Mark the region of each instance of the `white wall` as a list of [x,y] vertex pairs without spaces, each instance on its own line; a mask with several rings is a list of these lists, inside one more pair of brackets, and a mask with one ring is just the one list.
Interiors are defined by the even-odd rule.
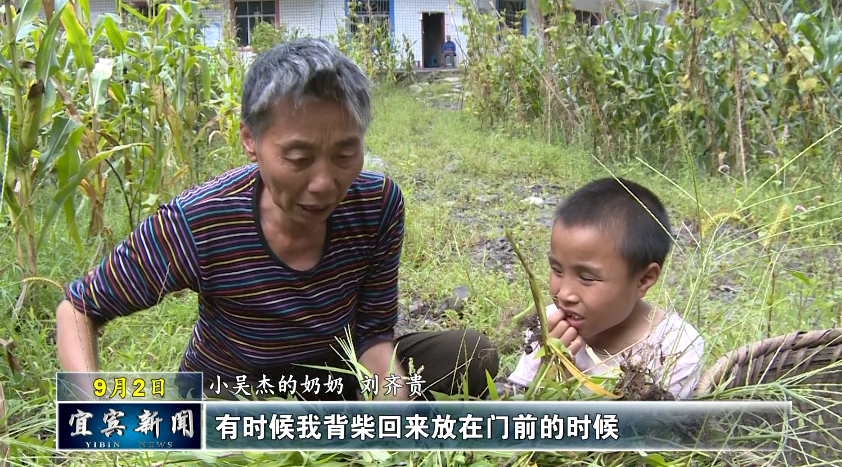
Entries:
[[312,35],[315,29],[315,4],[320,2],[291,0],[278,0],[278,14],[279,22],[290,28],[296,28],[300,30],[304,33]]
[[[114,13],[116,10],[116,2],[113,0],[89,0],[89,5],[90,21],[92,27],[96,25],[97,18],[100,14],[105,13]],[[68,7],[71,6],[68,2]]]
[[337,21],[343,21],[345,16],[345,5],[344,0],[312,0],[308,1],[296,0],[279,0],[279,15],[281,23],[297,28],[309,35],[317,37],[324,37],[335,33],[337,28]]
[[345,0],[279,0],[279,17],[280,23],[300,29],[303,33],[316,37],[324,37],[335,34],[339,25],[345,21]]
[[[414,43],[412,51],[417,61],[423,63],[422,51],[421,22],[422,13],[445,13],[445,35],[449,34],[457,46],[457,55],[461,61],[466,52],[466,39],[460,28],[464,21],[461,8],[452,0],[394,0],[394,20],[395,44],[402,46],[404,33]],[[345,21],[345,0],[279,0],[278,10],[280,22],[300,29],[307,34],[318,37],[328,36],[336,33],[338,25]],[[203,16],[210,22],[215,22],[222,27],[224,20],[230,20],[230,0],[217,0],[218,8],[211,10],[202,10]],[[115,0],[89,0],[92,22],[99,13],[113,12],[115,8]],[[488,0],[474,0],[481,7],[487,7]]]
[[314,11],[315,23],[313,36],[323,37],[336,34],[337,29],[340,24],[344,24],[346,18],[345,9],[345,0],[315,0],[316,4]]
[[466,46],[466,39],[460,28],[464,21],[461,7],[451,0],[394,0],[394,11],[395,24],[394,33],[396,45],[402,43],[404,34],[414,43],[412,50],[416,60],[423,65],[422,48],[422,13],[433,13],[440,12],[445,14],[445,35],[450,35],[457,48],[457,60],[461,60],[465,56]]

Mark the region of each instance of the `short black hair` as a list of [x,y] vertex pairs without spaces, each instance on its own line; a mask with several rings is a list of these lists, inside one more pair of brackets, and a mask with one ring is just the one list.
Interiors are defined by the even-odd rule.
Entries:
[[605,231],[613,231],[621,233],[618,243],[619,252],[628,264],[630,274],[634,274],[643,270],[654,261],[662,267],[672,247],[673,238],[667,212],[658,197],[642,185],[620,178],[611,177],[595,180],[576,190],[557,207],[554,218],[554,223],[559,222],[566,227],[595,227]]

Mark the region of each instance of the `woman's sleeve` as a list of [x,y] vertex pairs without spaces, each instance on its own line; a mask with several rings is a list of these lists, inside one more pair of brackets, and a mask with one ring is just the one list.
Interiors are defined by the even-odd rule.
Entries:
[[71,302],[75,309],[100,325],[120,316],[125,316],[156,305],[169,293],[185,289],[198,290],[199,279],[197,253],[190,229],[177,198],[162,206],[153,214],[144,220],[125,240],[120,243],[103,259],[101,263],[84,277],[68,284],[65,289],[66,298]]
[[360,291],[354,346],[359,356],[374,344],[381,341],[390,341],[394,339],[394,328],[398,315],[398,277],[404,234],[404,201],[400,188],[389,178],[385,176],[383,195],[383,213],[379,233],[379,241],[372,261],[372,265],[367,274]]

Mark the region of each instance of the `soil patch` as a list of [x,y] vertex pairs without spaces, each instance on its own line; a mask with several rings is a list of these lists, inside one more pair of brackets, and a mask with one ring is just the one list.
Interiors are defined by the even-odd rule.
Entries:
[[492,239],[483,240],[471,249],[471,259],[476,263],[481,265],[489,270],[502,273],[508,281],[514,281],[514,275],[513,271],[519,266],[513,250],[507,239],[503,235]]
[[417,299],[412,300],[409,306],[399,305],[398,321],[395,327],[396,335],[402,335],[413,332],[424,331],[440,331],[445,329],[443,316],[447,310],[453,310],[461,314],[466,302],[471,296],[466,286],[458,286],[452,290],[452,294],[436,304],[429,301]]
[[420,300],[413,300],[408,307],[399,303],[398,321],[395,326],[395,334],[398,336],[420,331],[441,331],[443,328],[440,323],[440,314],[435,307],[431,307],[428,302]]

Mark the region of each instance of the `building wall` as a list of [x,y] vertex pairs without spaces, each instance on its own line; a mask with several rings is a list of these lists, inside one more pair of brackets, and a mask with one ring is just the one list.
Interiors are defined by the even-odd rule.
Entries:
[[[319,37],[329,36],[336,33],[338,21],[344,21],[345,13],[345,0],[312,0],[308,1],[296,0],[278,0],[277,11],[278,22],[292,28],[296,28],[304,35]],[[220,9],[214,10],[202,10],[205,17],[217,22],[223,28],[225,23],[231,19],[231,0],[219,0]]]
[[116,13],[116,2],[113,0],[89,0],[89,9],[91,25],[94,26],[99,15],[105,13]]
[[422,13],[444,13],[445,35],[449,34],[457,49],[457,56],[459,60],[465,55],[466,45],[466,37],[460,29],[464,21],[461,7],[452,0],[394,0],[395,40],[401,45],[405,34],[413,44],[412,51],[416,61],[423,63],[422,50]]
[[300,29],[304,33],[312,35],[315,30],[315,19],[314,14],[316,7],[315,3],[321,3],[317,0],[315,1],[283,0],[279,0],[277,5],[279,20],[280,24],[286,25],[287,27]]
[[[412,50],[416,60],[423,63],[422,50],[422,13],[444,12],[445,34],[449,34],[457,46],[457,55],[464,58],[466,47],[466,38],[461,29],[465,21],[462,15],[462,8],[453,0],[392,0],[395,40],[402,47],[404,34],[413,43]],[[318,37],[323,37],[336,34],[338,27],[345,22],[346,14],[346,0],[278,0],[278,17],[280,22],[299,29],[306,34]],[[218,8],[201,10],[202,15],[210,24],[207,33],[209,45],[213,45],[214,36],[221,34],[226,21],[231,20],[231,0],[217,0]],[[115,0],[89,0],[91,23],[95,25],[98,14],[115,12]],[[646,9],[662,5],[666,7],[662,16],[675,8],[675,0],[632,0],[625,3],[638,8]],[[536,26],[537,9],[535,0],[526,0],[527,12],[527,34],[533,34]],[[611,0],[573,0],[573,6],[586,10],[595,9]],[[492,3],[496,4],[496,0],[474,0],[474,4],[482,11],[490,12]]]
[[204,30],[204,40],[206,45],[210,47],[216,46],[217,41],[221,39],[224,33],[223,29],[231,18],[230,4],[230,0],[221,0],[214,8],[208,9],[201,9],[200,13],[207,24]]
[[325,37],[331,35],[335,35],[340,25],[344,25],[346,16],[345,9],[345,0],[316,0],[316,6],[314,9],[314,30],[312,35],[320,37]]
[[[457,47],[457,55],[463,56],[466,48],[466,39],[460,28],[464,22],[461,9],[453,0],[392,0],[395,38],[400,45],[405,34],[414,44],[412,50],[417,60],[422,62],[422,38],[421,17],[422,13],[441,12],[445,14],[445,34],[450,34]],[[339,25],[345,22],[346,14],[346,0],[278,0],[278,14],[280,22],[298,28],[308,35],[323,37],[336,34]],[[201,10],[201,14],[210,24],[207,32],[209,45],[213,45],[214,36],[222,33],[221,29],[231,18],[231,0],[218,0],[217,8]],[[634,10],[657,8],[662,8],[661,21],[665,15],[675,9],[676,0],[626,0],[626,4]],[[91,25],[95,25],[98,16],[103,13],[115,13],[115,0],[89,0]],[[603,5],[610,4],[611,0],[573,0],[572,7],[588,11],[599,11]],[[525,0],[527,8],[527,34],[533,33],[537,23],[536,0]],[[490,12],[492,3],[496,4],[496,0],[474,0],[474,4],[482,11]],[[39,17],[44,18],[43,8],[39,12]],[[123,0],[130,4],[132,0]]]
[[279,22],[299,29],[302,33],[316,37],[325,37],[336,34],[339,25],[345,22],[345,0],[312,0],[308,2],[300,0],[278,0]]

